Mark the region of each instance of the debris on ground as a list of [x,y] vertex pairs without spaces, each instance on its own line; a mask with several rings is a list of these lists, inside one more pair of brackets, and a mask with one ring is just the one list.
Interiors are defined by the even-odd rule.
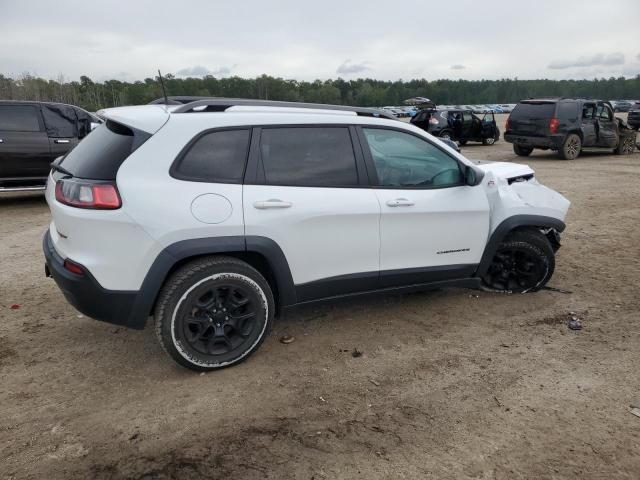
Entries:
[[[579,318],[575,315],[571,315],[571,317],[571,318],[568,323],[568,328],[572,330],[582,330],[582,327],[583,328],[581,319]],[[570,314],[574,313],[570,312]]]
[[12,304],[10,307],[10,309],[15,310],[20,309],[21,305],[17,304]]
[[632,408],[630,411],[631,414],[635,415],[635,416],[640,418],[640,408]]
[[355,347],[351,354],[353,358],[358,358],[362,356],[362,352],[361,352],[356,348]]
[[290,335],[284,335],[280,338],[280,342],[284,344],[288,344],[292,343],[295,339],[296,338]]
[[573,292],[569,290],[566,290],[554,287],[546,286],[544,286],[540,289],[545,290],[547,290],[559,293],[566,294],[572,294]]
[[320,398],[318,399],[324,403],[326,403],[326,400],[322,397],[324,396],[320,396],[317,398]]
[[376,386],[380,386],[380,383],[373,379],[369,379],[369,383],[370,382]]

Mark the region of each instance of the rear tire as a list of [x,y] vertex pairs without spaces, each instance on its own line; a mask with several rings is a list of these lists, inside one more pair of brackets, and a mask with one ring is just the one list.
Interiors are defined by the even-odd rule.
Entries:
[[533,147],[525,147],[515,144],[513,146],[514,153],[519,156],[525,157],[529,156],[532,152],[533,151]]
[[576,134],[568,134],[565,140],[558,152],[561,159],[572,160],[578,157],[581,151],[581,141],[580,137]]
[[555,267],[555,257],[553,249],[547,237],[537,230],[532,229],[518,230],[509,235],[498,247],[491,264],[482,278],[485,289],[509,293],[523,293],[536,291],[543,287],[552,277]]
[[232,257],[205,257],[189,263],[180,268],[170,277],[161,290],[154,313],[158,340],[168,355],[183,367],[198,371],[214,370],[237,364],[249,357],[260,345],[270,330],[274,315],[274,298],[268,283],[260,273],[248,264]]

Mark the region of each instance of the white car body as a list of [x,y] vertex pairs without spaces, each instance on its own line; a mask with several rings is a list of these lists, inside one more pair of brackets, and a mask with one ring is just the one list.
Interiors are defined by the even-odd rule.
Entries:
[[[56,173],[50,175],[45,195],[53,216],[49,230],[50,254],[80,264],[97,283],[96,290],[129,293],[137,306],[141,292],[151,289],[149,277],[160,257],[178,256],[172,249],[181,242],[207,239],[262,237],[274,242],[283,252],[295,288],[330,279],[369,272],[387,272],[441,268],[447,266],[476,266],[481,263],[494,233],[504,221],[517,216],[543,217],[552,222],[533,226],[547,228],[563,222],[570,204],[563,196],[539,184],[529,167],[510,163],[474,163],[422,130],[407,123],[342,111],[261,106],[232,106],[221,112],[174,113],[176,107],[150,105],[103,110],[98,114],[103,118],[144,132],[151,136],[121,164],[115,181],[122,203],[120,208],[112,210],[83,209],[63,204],[56,199]],[[380,127],[408,132],[435,146],[457,161],[463,169],[470,169],[484,176],[479,184],[430,189],[374,188],[345,188],[213,183],[175,179],[169,172],[180,151],[205,130],[248,125],[317,125]],[[145,319],[119,318],[113,322],[141,328],[150,312],[143,304],[136,312]],[[77,295],[66,286],[62,289],[78,303]],[[155,279],[156,293],[165,278]],[[133,313],[125,309],[118,314],[131,317]]]

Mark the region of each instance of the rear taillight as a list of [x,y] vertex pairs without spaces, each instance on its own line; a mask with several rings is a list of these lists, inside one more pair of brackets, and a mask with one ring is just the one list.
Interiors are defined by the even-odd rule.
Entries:
[[55,196],[57,201],[63,204],[79,208],[113,210],[121,207],[121,200],[119,194],[115,185],[107,183],[95,183],[90,181],[78,179],[61,179],[57,181],[55,189]]
[[556,134],[558,130],[559,124],[559,123],[558,119],[554,118],[553,117],[550,121],[549,127],[551,135],[552,134]]
[[511,130],[510,129],[510,117],[508,117],[505,124],[505,131]]

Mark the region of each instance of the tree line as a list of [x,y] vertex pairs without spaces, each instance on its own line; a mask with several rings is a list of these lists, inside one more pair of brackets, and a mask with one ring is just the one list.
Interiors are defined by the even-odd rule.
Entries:
[[[640,74],[633,78],[618,78],[583,80],[521,80],[517,79],[485,80],[450,80],[446,79],[430,81],[423,79],[388,81],[369,79],[345,80],[341,78],[330,80],[300,81],[263,75],[255,78],[227,77],[178,78],[169,73],[164,79],[168,95],[212,96],[368,106],[401,105],[403,100],[416,96],[427,97],[439,104],[515,103],[525,98],[548,96],[587,97],[603,99],[631,99],[640,97]],[[145,104],[164,95],[157,77],[131,82],[116,80],[96,82],[87,76],[81,76],[79,81],[69,81],[62,77],[55,79],[46,79],[26,74],[13,78],[0,74],[0,100],[32,100],[61,102],[80,106],[90,111],[116,106]]]

